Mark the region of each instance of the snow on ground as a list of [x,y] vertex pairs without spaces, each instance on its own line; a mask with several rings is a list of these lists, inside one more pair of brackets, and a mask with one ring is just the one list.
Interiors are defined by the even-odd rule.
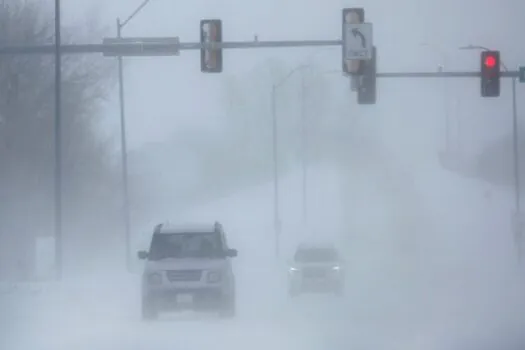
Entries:
[[[430,164],[423,164],[407,179],[391,182],[389,187],[386,180],[366,169],[342,175],[340,168],[330,165],[310,167],[308,174],[308,216],[306,225],[302,218],[300,170],[284,178],[280,183],[282,228],[280,259],[276,259],[273,220],[273,185],[268,184],[184,213],[174,213],[173,219],[184,221],[220,220],[228,231],[230,245],[240,251],[235,261],[238,287],[239,316],[235,320],[224,322],[214,318],[186,315],[145,325],[139,319],[139,275],[109,275],[75,276],[58,285],[49,284],[36,293],[7,293],[1,296],[2,349],[16,350],[21,349],[168,349],[179,348],[200,350],[212,348],[312,350],[327,349],[399,349],[414,348],[451,349],[457,344],[483,335],[490,337],[519,324],[514,313],[522,311],[522,290],[516,282],[509,220],[511,200],[506,192],[469,180],[462,180]],[[347,295],[341,299],[323,296],[310,296],[289,301],[286,294],[286,262],[298,241],[323,237],[338,241],[350,263]],[[407,213],[417,217],[412,226]]]

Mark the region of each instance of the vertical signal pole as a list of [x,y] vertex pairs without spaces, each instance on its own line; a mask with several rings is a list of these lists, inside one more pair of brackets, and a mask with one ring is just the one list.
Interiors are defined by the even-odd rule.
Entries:
[[55,226],[55,256],[56,276],[58,280],[62,280],[63,270],[63,248],[62,225],[62,182],[61,125],[61,37],[60,0],[55,0],[55,124],[55,184],[54,188],[55,212],[54,224]]

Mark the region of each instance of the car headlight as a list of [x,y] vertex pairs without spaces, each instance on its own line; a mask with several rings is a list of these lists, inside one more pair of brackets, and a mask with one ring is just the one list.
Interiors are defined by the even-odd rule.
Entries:
[[290,267],[289,270],[290,273],[298,272],[299,270],[299,269],[294,267]]
[[162,276],[158,273],[153,273],[148,276],[148,280],[149,284],[154,285],[158,285],[162,284]]
[[221,279],[221,273],[216,271],[212,271],[207,274],[207,281],[210,283],[216,283],[220,281]]
[[340,266],[334,266],[333,265],[332,270],[337,271],[339,271],[341,269]]

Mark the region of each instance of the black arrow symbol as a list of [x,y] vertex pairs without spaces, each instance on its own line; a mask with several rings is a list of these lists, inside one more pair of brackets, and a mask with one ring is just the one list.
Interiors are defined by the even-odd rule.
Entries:
[[364,35],[356,28],[352,29],[352,34],[357,38],[359,36],[361,40],[361,44],[363,48],[366,48],[366,39]]

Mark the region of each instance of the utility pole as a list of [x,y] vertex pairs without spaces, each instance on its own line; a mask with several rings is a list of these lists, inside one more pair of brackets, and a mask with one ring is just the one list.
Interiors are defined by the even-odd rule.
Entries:
[[55,228],[55,256],[56,276],[58,280],[61,280],[63,275],[63,248],[62,225],[62,154],[61,149],[62,145],[61,132],[61,81],[61,35],[60,0],[55,0],[55,121],[54,125],[55,139],[55,172],[54,176],[55,180],[54,188],[55,212],[54,222]]
[[58,280],[62,279],[63,272],[62,259],[63,248],[62,225],[62,103],[61,98],[62,93],[61,89],[62,73],[61,41],[60,30],[60,0],[55,0],[55,194],[55,258],[56,276]]

